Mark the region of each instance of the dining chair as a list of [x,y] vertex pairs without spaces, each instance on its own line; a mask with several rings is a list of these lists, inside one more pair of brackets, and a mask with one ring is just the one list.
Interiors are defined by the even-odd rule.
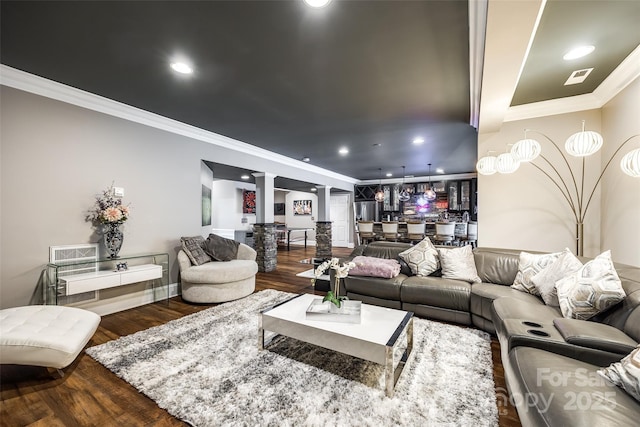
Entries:
[[455,237],[455,223],[449,223],[437,222],[436,225],[436,234],[434,237],[435,242],[446,245],[451,245]]

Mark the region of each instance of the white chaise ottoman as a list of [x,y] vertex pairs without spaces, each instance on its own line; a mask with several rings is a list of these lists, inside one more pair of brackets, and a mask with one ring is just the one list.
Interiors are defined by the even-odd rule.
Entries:
[[100,316],[92,312],[77,308],[62,306],[56,306],[35,305],[0,310],[0,364],[34,365],[61,369],[71,364],[93,335],[101,320]]

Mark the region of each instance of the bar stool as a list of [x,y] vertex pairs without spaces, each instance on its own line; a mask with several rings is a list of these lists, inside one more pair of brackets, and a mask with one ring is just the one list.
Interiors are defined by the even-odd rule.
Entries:
[[384,240],[390,241],[397,242],[399,236],[398,231],[398,221],[383,221],[382,226],[383,236]]
[[467,235],[465,239],[461,242],[465,245],[469,244],[473,247],[477,247],[477,238],[478,226],[477,222],[469,222],[467,228]]
[[434,239],[436,243],[440,243],[446,245],[451,245],[455,237],[455,223],[436,223],[436,234]]
[[414,244],[416,242],[422,241],[425,237],[425,223],[413,223],[409,222],[407,225],[407,239],[410,243]]
[[462,245],[462,241],[467,238],[467,229],[468,223],[466,222],[457,222],[456,224],[455,222],[454,237],[454,242],[457,246]]
[[369,243],[375,240],[375,233],[373,232],[373,228],[374,224],[373,221],[358,221],[358,234],[361,244]]

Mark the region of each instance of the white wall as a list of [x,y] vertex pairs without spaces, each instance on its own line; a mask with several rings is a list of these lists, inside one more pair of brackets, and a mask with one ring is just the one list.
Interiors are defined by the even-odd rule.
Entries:
[[352,184],[316,173],[277,163],[267,159],[205,142],[4,86],[0,86],[1,217],[0,222],[0,306],[4,308],[38,302],[38,282],[44,266],[48,261],[49,246],[96,242],[99,238],[91,224],[85,221],[86,212],[93,205],[94,196],[112,183],[125,188],[125,202],[131,203],[132,213],[124,228],[125,237],[121,253],[167,252],[170,257],[170,282],[177,283],[178,268],[175,258],[178,250],[180,237],[201,234],[201,160],[207,160],[266,172],[278,171],[278,175],[303,181],[343,188],[352,188]]
[[[201,161],[200,166],[201,174],[200,172],[201,180],[201,184],[211,189],[212,189],[213,173],[209,167],[205,163]],[[211,228],[213,224],[212,221],[210,226],[202,226],[201,235],[206,236],[210,233]],[[212,210],[213,210],[213,204],[213,200],[215,200],[214,195],[212,190]],[[213,211],[211,216],[213,217]]]
[[[572,211],[557,188],[541,173],[531,165],[524,163],[516,173],[508,175],[496,174],[489,176],[478,175],[479,236],[478,241],[480,246],[546,251],[559,251],[568,246],[575,254],[575,222]],[[488,150],[495,150],[497,155],[505,151],[506,145],[524,138],[524,128],[535,129],[549,136],[564,151],[564,143],[569,136],[581,129],[581,120],[586,120],[588,130],[601,131],[600,110],[591,110],[580,112],[504,123],[499,132],[479,135],[479,157],[485,156]],[[584,247],[584,256],[596,256],[600,250],[600,228],[599,191],[597,191],[584,223],[585,242]],[[542,152],[561,172],[566,182],[573,187],[571,177],[559,154],[544,137],[532,132],[527,136],[538,140],[542,146]],[[585,189],[590,191],[600,171],[600,152],[586,159]],[[581,161],[567,155],[579,185]],[[544,165],[543,160],[537,159],[535,164]]]
[[[318,201],[317,196],[313,193],[308,192],[290,191],[285,195],[285,220],[287,227],[294,228],[311,228],[314,230],[308,232],[308,241],[315,242],[315,230],[317,218]],[[312,200],[312,215],[293,215],[293,206],[294,200]],[[301,232],[298,233],[302,236]]]
[[[603,177],[602,188],[602,207],[601,230],[602,249],[611,249],[614,257],[617,261],[631,265],[640,266],[640,178],[633,178],[621,172],[619,166],[622,156],[633,149],[640,147],[640,136],[636,136],[626,144],[614,159]],[[640,134],[640,77],[602,108],[602,135],[607,142],[603,148],[602,161],[604,167],[615,151],[627,138]]]
[[[242,211],[242,205],[243,201],[242,196],[243,190],[255,191],[255,184],[222,180],[213,180],[212,203],[212,229],[218,229],[241,230],[251,230],[256,221],[256,214],[244,214]],[[247,222],[242,222],[244,217]]]
[[[512,175],[478,176],[479,206],[479,245],[531,250],[556,251],[568,246],[575,253],[574,236],[574,220],[566,202],[546,177],[530,165],[524,164]],[[522,139],[524,128],[536,129],[550,136],[563,150],[567,137],[579,130],[581,119],[587,120],[587,130],[595,130],[603,134],[604,147],[596,154],[586,159],[585,204],[596,180],[613,154],[627,138],[640,133],[640,78],[636,80],[600,109],[504,123],[499,132],[479,134],[479,156],[484,156],[488,150],[504,150],[504,144]],[[597,187],[585,219],[585,256],[594,256],[610,248],[614,261],[640,267],[640,251],[637,244],[640,238],[640,180],[623,174],[619,166],[622,156],[631,150],[640,147],[640,137],[636,136],[617,154],[604,174],[601,184]],[[565,170],[561,160],[546,140],[534,133],[528,135],[542,143],[544,155],[549,156],[553,164]],[[582,164],[571,156],[567,156],[579,182]],[[571,178],[563,172],[567,183],[571,183]],[[535,162],[541,165],[543,160]]]

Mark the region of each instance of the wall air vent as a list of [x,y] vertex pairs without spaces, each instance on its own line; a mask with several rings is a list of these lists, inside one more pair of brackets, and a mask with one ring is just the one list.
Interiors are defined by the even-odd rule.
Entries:
[[569,85],[578,84],[584,82],[584,81],[593,70],[593,68],[587,68],[589,69],[584,69],[573,71],[570,76],[564,84],[565,85]]
[[[58,270],[58,276],[62,277],[75,274],[79,274],[93,272],[97,271],[97,260],[99,255],[98,244],[79,244],[77,245],[54,246],[50,247],[50,262],[62,265]],[[98,297],[97,291],[93,291],[72,295],[67,295],[66,285],[64,281],[59,281],[57,288],[58,290],[58,303],[61,305],[71,305],[76,303],[92,301],[97,301]]]

